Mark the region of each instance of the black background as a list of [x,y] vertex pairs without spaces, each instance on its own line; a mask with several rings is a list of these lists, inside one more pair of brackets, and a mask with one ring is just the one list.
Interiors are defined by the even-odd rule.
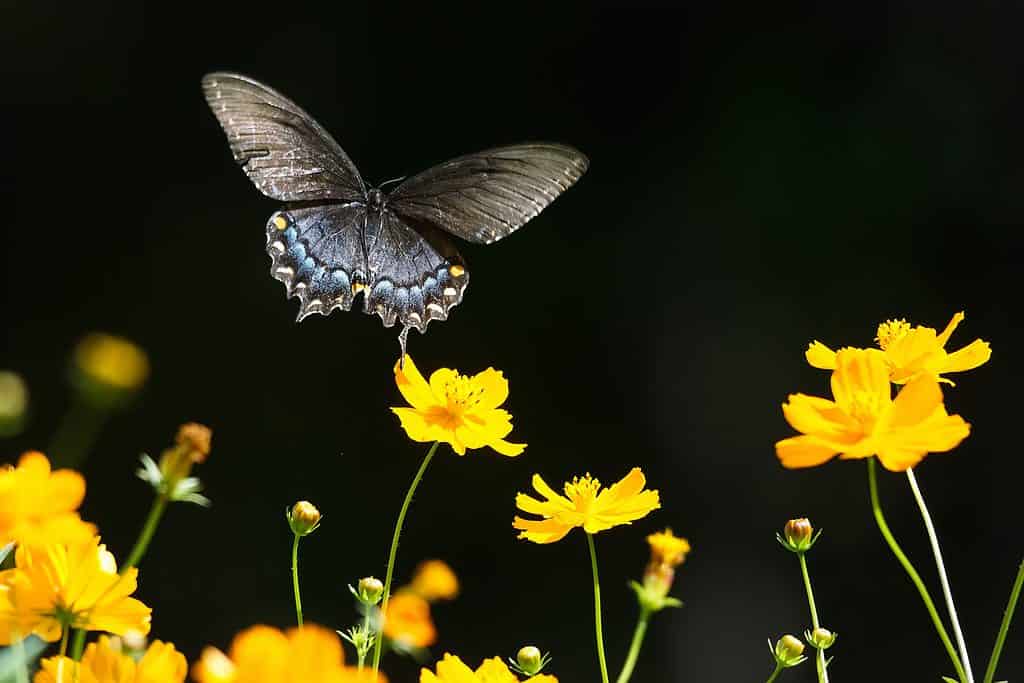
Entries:
[[[897,315],[940,328],[961,308],[968,314],[950,347],[981,337],[993,342],[994,359],[947,390],[947,405],[973,423],[973,435],[953,453],[929,457],[917,470],[940,532],[979,681],[1022,548],[1020,410],[1022,165],[1021,8],[1015,3],[788,6],[514,6],[436,7],[213,3],[196,12],[176,3],[111,6],[93,2],[52,6],[24,3],[4,11],[2,77],[5,334],[3,364],[24,373],[33,391],[33,421],[26,435],[4,445],[5,459],[46,443],[67,405],[64,364],[75,339],[90,329],[110,330],[138,340],[152,356],[153,378],[138,405],[110,423],[84,470],[90,484],[84,511],[122,558],[138,531],[150,494],[131,474],[139,451],[160,452],[181,420],[200,420],[215,429],[215,451],[201,472],[214,508],[172,507],[142,567],[140,596],[155,608],[154,635],[176,642],[192,659],[207,642],[226,647],[235,632],[257,621],[286,626],[292,620],[285,504],[308,497],[327,514],[322,528],[302,545],[307,619],[341,628],[355,617],[345,583],[382,571],[394,516],[424,447],[410,444],[387,407],[401,404],[391,378],[396,333],[355,312],[293,323],[297,305],[269,275],[262,226],[277,204],[258,194],[235,164],[198,87],[203,72],[227,68],[251,74],[290,95],[333,133],[372,184],[490,145],[533,139],[563,140],[587,152],[593,164],[581,183],[521,231],[493,247],[463,246],[474,281],[452,318],[409,340],[420,367],[501,368],[511,380],[514,438],[531,444],[517,460],[480,450],[460,459],[444,448],[415,501],[399,556],[398,581],[423,557],[442,557],[456,567],[465,585],[457,602],[435,608],[440,644],[471,662],[533,643],[552,651],[562,681],[597,680],[588,561],[580,532],[550,547],[518,542],[510,526],[514,494],[538,471],[553,483],[588,470],[609,483],[641,464],[664,507],[638,524],[597,536],[605,596],[606,640],[614,676],[626,650],[636,608],[624,585],[646,562],[645,533],[669,524],[695,546],[674,590],[687,607],[657,616],[633,680],[764,680],[772,667],[765,641],[808,626],[796,560],[776,546],[773,535],[787,518],[806,514],[827,531],[809,559],[824,623],[838,632],[833,680],[934,680],[952,672],[921,603],[872,524],[863,462],[844,462],[804,471],[784,471],[774,458],[773,441],[791,434],[778,408],[788,392],[827,393],[826,375],[806,366],[801,352],[812,337],[833,345],[870,345],[877,322]],[[884,473],[881,489],[893,529],[939,596],[921,524],[903,477]],[[999,678],[1024,677],[1021,623],[1009,638]],[[413,665],[389,659],[392,680],[414,680]],[[813,681],[810,664],[782,678]]]

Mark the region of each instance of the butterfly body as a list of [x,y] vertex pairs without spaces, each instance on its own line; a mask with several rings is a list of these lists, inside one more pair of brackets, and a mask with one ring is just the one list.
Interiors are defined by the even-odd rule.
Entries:
[[228,137],[235,159],[262,193],[285,203],[267,222],[266,233],[272,276],[285,284],[288,296],[300,298],[299,320],[316,313],[326,315],[336,309],[349,310],[361,296],[364,313],[377,314],[388,328],[400,322],[404,333],[413,327],[423,333],[431,320],[444,320],[462,299],[470,276],[449,234],[486,245],[510,234],[537,214],[581,176],[588,166],[587,158],[571,147],[552,143],[530,143],[497,148],[454,159],[399,182],[391,192],[367,187],[344,151],[316,121],[284,96],[251,78],[231,73],[212,73],[202,79],[205,97]]

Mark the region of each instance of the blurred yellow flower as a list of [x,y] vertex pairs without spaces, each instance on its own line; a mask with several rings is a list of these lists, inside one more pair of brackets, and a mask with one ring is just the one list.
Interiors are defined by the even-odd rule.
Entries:
[[29,399],[28,388],[20,375],[9,371],[0,371],[0,437],[10,437],[22,432],[28,411]]
[[134,631],[144,634],[149,633],[151,609],[138,600],[129,597],[137,588],[137,569],[130,568],[118,576],[115,559],[95,537],[91,541],[75,546],[52,544],[41,546],[19,545],[15,556],[16,568],[0,572],[0,645],[10,644],[16,635],[24,636],[34,634],[47,641],[53,642],[59,639],[64,628],[107,631],[119,635]]
[[490,368],[471,377],[461,375],[455,370],[443,368],[437,370],[431,375],[429,383],[422,376],[410,356],[406,355],[403,367],[397,362],[394,371],[397,387],[412,408],[392,408],[410,439],[419,442],[439,441],[449,443],[457,454],[462,455],[469,449],[491,448],[504,455],[513,456],[521,454],[527,445],[511,443],[503,439],[512,431],[511,414],[499,408],[509,396],[508,383],[501,372]]
[[149,375],[149,361],[144,351],[134,343],[124,338],[106,333],[90,333],[79,341],[74,351],[74,365],[87,378],[100,384],[122,390],[134,390],[140,388]]
[[52,471],[46,455],[36,452],[27,452],[20,457],[17,467],[5,466],[0,469],[0,547],[12,541],[21,544],[33,544],[64,543],[73,545],[88,542],[96,533],[95,526],[82,521],[77,511],[85,495],[85,480],[79,473],[64,469]]
[[[446,653],[441,661],[436,663],[436,674],[425,668],[421,670],[420,683],[519,683],[519,679],[500,658],[496,657],[486,660],[474,671],[464,664],[459,657]],[[558,679],[552,675],[542,674],[530,677],[523,683],[558,683]]]
[[[339,638],[335,632],[313,624],[307,624],[302,628],[283,631],[267,626],[253,626],[235,636],[228,656],[214,647],[205,648],[199,660],[193,665],[192,676],[197,683],[368,683],[374,679],[369,669],[359,673],[356,667],[345,667],[343,649]],[[377,683],[388,683],[383,674],[378,674]]]
[[564,497],[552,490],[538,474],[532,477],[532,485],[546,500],[541,501],[522,493],[516,495],[516,505],[521,511],[541,516],[541,520],[527,519],[515,516],[512,527],[522,532],[518,536],[537,543],[551,543],[559,540],[575,527],[582,527],[586,533],[591,534],[640,519],[661,506],[657,490],[644,490],[646,480],[640,468],[633,468],[624,478],[607,489],[601,490],[600,482],[589,475],[577,477],[564,485]]
[[452,568],[444,562],[438,559],[431,559],[420,563],[416,569],[410,588],[414,592],[427,601],[448,600],[455,598],[459,591],[459,582]]
[[936,376],[923,373],[911,381],[892,400],[889,370],[885,352],[873,349],[843,349],[837,355],[831,382],[834,400],[799,394],[790,395],[783,408],[786,421],[802,435],[782,440],[776,444],[777,455],[784,466],[790,468],[807,467],[822,464],[838,454],[842,458],[866,458],[876,454],[884,467],[893,471],[903,471],[917,464],[927,453],[949,451],[969,434],[969,426],[959,415],[947,415]]
[[651,564],[655,564],[670,567],[675,567],[683,563],[691,548],[687,539],[675,536],[669,527],[665,531],[652,534],[646,537],[651,551]]
[[185,658],[172,644],[159,641],[152,642],[139,661],[126,654],[108,636],[101,636],[97,642],[91,644],[86,648],[76,672],[75,664],[70,658],[52,657],[42,660],[41,669],[34,678],[34,683],[59,683],[58,674],[63,659],[63,683],[70,683],[76,675],[78,683],[183,683],[188,669]]
[[[928,374],[944,382],[953,383],[940,375],[973,369],[987,362],[991,356],[990,343],[977,339],[955,352],[946,352],[945,346],[953,332],[965,316],[963,312],[957,312],[941,333],[930,327],[912,326],[905,320],[889,320],[879,324],[875,338],[885,355],[889,370],[890,380],[895,383],[904,384],[919,374]],[[805,355],[809,364],[817,368],[834,370],[836,366],[836,353],[820,342],[814,341],[809,346]]]
[[392,596],[388,602],[384,617],[384,626],[383,631],[385,636],[407,647],[424,648],[434,644],[437,639],[437,632],[431,617],[429,603],[423,598],[407,590],[403,590]]

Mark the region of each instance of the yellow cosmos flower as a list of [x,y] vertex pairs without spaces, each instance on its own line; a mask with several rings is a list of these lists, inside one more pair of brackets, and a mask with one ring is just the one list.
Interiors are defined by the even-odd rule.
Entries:
[[138,600],[129,597],[137,588],[137,569],[131,568],[119,576],[114,558],[95,537],[89,542],[75,546],[60,544],[41,546],[22,545],[16,552],[16,568],[0,572],[0,645],[10,644],[15,636],[34,634],[51,643],[59,639],[64,627],[105,631],[119,635],[135,630],[144,635],[149,632],[151,609]]
[[455,573],[449,565],[437,558],[420,563],[415,572],[410,588],[414,592],[427,601],[448,600],[455,598],[459,591],[459,583]]
[[[208,647],[202,652],[200,660],[193,665],[192,676],[197,683],[369,683],[375,679],[369,669],[359,672],[357,668],[344,666],[344,654],[340,640],[335,632],[313,624],[307,624],[301,629],[291,629],[286,632],[267,626],[254,626],[242,632],[235,637],[228,655],[213,647]],[[383,674],[378,674],[377,683],[388,683]]]
[[53,657],[42,660],[41,669],[34,678],[34,683],[59,683],[59,672],[63,667],[63,683],[69,683],[73,680],[83,683],[183,683],[188,669],[185,658],[172,644],[159,641],[152,642],[138,662],[126,654],[108,636],[101,636],[97,642],[91,644],[86,648],[76,671],[74,662],[69,658]]
[[509,396],[508,383],[501,372],[490,368],[471,377],[461,375],[455,370],[441,367],[432,374],[428,383],[419,372],[411,357],[406,354],[403,368],[397,362],[394,369],[396,385],[411,408],[392,408],[410,439],[419,442],[441,441],[450,444],[457,454],[462,455],[469,449],[488,447],[504,455],[513,456],[522,453],[527,444],[511,443],[503,439],[512,431],[511,414],[499,408]]
[[85,492],[85,481],[79,473],[69,470],[51,471],[50,464],[45,455],[37,452],[26,452],[19,460],[17,467],[6,466],[0,469],[0,547],[12,541],[21,544],[39,544],[62,543],[74,545],[88,542],[97,532],[93,525],[83,522],[76,511],[82,502]]
[[[945,346],[953,332],[965,316],[963,312],[957,312],[941,333],[930,327],[912,326],[905,320],[888,320],[878,326],[876,340],[884,352],[892,383],[904,384],[919,374],[929,374],[943,382],[954,383],[940,376],[947,373],[971,370],[987,362],[991,356],[990,343],[977,339],[955,352],[946,352]],[[814,341],[809,346],[806,355],[807,360],[813,367],[834,370],[836,366],[836,353],[820,342]]]
[[[421,670],[420,683],[519,683],[519,679],[500,658],[496,657],[486,660],[474,671],[464,664],[459,657],[446,653],[441,661],[437,662],[435,673],[426,668]],[[558,683],[558,679],[554,676],[545,674],[529,677],[524,683]]]
[[121,390],[134,390],[140,388],[147,378],[149,373],[149,363],[147,355],[139,346],[124,338],[104,333],[91,333],[80,340],[74,351],[74,365],[89,380]]
[[646,536],[651,552],[651,563],[664,566],[675,567],[683,563],[691,547],[687,539],[675,536],[669,527],[663,532],[656,533]]
[[403,590],[392,596],[388,602],[384,618],[384,635],[393,640],[407,647],[424,648],[434,644],[437,639],[437,632],[431,616],[429,603],[423,598],[407,590]]
[[516,495],[516,505],[519,510],[543,517],[539,520],[514,517],[513,527],[521,532],[518,536],[537,543],[552,543],[561,539],[575,527],[582,527],[586,533],[591,534],[640,519],[661,506],[657,490],[644,490],[646,480],[640,468],[633,468],[624,478],[607,489],[601,490],[600,482],[589,475],[575,478],[564,485],[564,497],[552,490],[539,475],[533,475],[532,482],[534,489],[545,498],[544,502],[522,493]]
[[784,415],[791,426],[803,435],[781,440],[776,445],[777,455],[784,466],[790,468],[808,467],[822,464],[838,454],[842,458],[866,458],[876,454],[884,467],[892,471],[903,471],[917,464],[927,453],[950,451],[969,434],[969,426],[960,416],[947,414],[936,377],[923,373],[911,381],[892,399],[888,364],[885,352],[873,349],[844,349],[838,353],[831,382],[834,401],[795,393],[783,407]]

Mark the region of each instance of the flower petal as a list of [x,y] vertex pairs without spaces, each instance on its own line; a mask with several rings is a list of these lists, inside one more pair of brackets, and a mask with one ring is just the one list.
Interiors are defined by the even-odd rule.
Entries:
[[897,395],[885,423],[885,428],[896,429],[914,426],[926,419],[938,408],[942,407],[943,397],[936,378],[926,375],[922,375],[907,383]]
[[831,440],[848,440],[858,438],[861,432],[861,426],[838,408],[835,402],[803,394],[792,394],[782,407],[785,418],[792,427],[801,433],[814,435]]
[[[439,403],[431,391],[430,386],[419,371],[411,356],[405,355],[404,367],[401,367],[401,359],[394,365],[394,372],[396,384],[401,394],[410,405],[419,410],[427,410]],[[441,405],[445,405],[442,400]]]
[[480,683],[519,683],[518,677],[513,674],[502,660],[498,657],[493,657],[483,661],[480,667],[476,671],[477,680]]
[[431,391],[433,392],[435,402],[443,406],[447,406],[448,401],[447,396],[448,394],[447,385],[458,379],[458,371],[447,368],[441,368],[432,372],[429,382]]
[[805,357],[808,363],[813,367],[828,370],[834,370],[836,366],[836,353],[828,347],[820,342],[816,340],[809,344]]
[[524,451],[528,444],[524,443],[513,443],[501,439],[488,442],[488,446],[500,454],[510,457],[516,457]]
[[966,318],[963,310],[955,314],[942,333],[939,334],[935,339],[940,347],[945,347],[951,335],[958,325]]
[[891,391],[888,366],[886,360],[886,353],[876,349],[860,349],[848,348],[840,351],[837,355],[837,366],[832,375],[831,384],[836,403],[845,412],[849,414],[855,404],[863,404],[866,399],[873,400],[880,411],[891,402]]
[[550,502],[554,503],[566,510],[571,510],[575,508],[570,501],[553,490],[543,479],[539,474],[534,474],[531,479],[531,483],[534,489],[543,496]]
[[513,522],[513,528],[520,530],[519,538],[542,544],[552,543],[560,540],[572,530],[574,526],[562,522],[557,519],[531,520],[515,516]]
[[968,345],[948,355],[939,373],[967,371],[973,369],[987,362],[991,357],[990,343],[977,339]]
[[471,383],[482,392],[479,397],[478,409],[493,409],[503,404],[509,395],[509,385],[502,372],[489,367],[471,378]]
[[815,466],[823,464],[835,456],[840,450],[833,445],[823,441],[817,437],[803,435],[782,440],[776,443],[776,454],[783,466],[790,469]]
[[392,412],[398,416],[402,427],[408,437],[414,441],[421,442],[443,441],[449,443],[453,442],[454,436],[452,432],[429,420],[421,413],[411,408],[391,408]]

